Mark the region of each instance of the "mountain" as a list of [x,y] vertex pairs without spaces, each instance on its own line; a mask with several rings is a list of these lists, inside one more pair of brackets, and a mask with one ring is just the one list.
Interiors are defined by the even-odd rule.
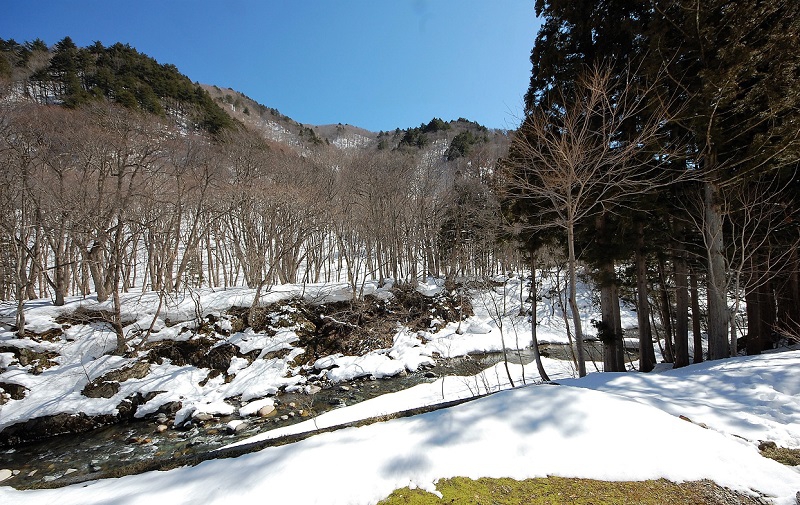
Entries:
[[75,109],[104,99],[132,110],[138,110],[174,120],[181,129],[206,131],[214,135],[242,125],[256,132],[271,143],[286,146],[304,156],[315,151],[333,149],[341,151],[366,150],[395,150],[418,155],[423,163],[448,162],[468,156],[471,151],[492,145],[492,152],[501,152],[507,139],[506,131],[489,129],[462,118],[447,122],[435,117],[428,124],[386,132],[374,132],[346,124],[314,125],[301,123],[230,88],[194,83],[171,64],[161,64],[127,44],[117,43],[107,47],[99,42],[84,48],[77,47],[70,37],[66,37],[50,48],[40,39],[22,44],[12,40],[0,40],[0,93],[6,101],[29,101],[43,105],[56,104]]
[[86,48],[77,47],[68,36],[49,49],[42,40],[20,44],[13,40],[0,40],[0,81],[6,81],[8,94],[12,99],[32,101],[43,105],[54,104],[75,108],[103,100],[114,102],[128,109],[139,110],[159,116],[173,118],[185,128],[204,130],[214,134],[233,127],[235,123],[204,90],[170,64],[162,64],[126,44],[118,43],[106,48],[99,41]]
[[348,124],[313,125],[300,123],[283,114],[277,109],[268,107],[233,89],[204,84],[203,88],[231,118],[258,132],[266,139],[290,146],[300,151],[329,146],[342,150],[363,149],[419,151],[424,159],[442,158],[448,162],[467,155],[480,144],[504,144],[508,134],[501,130],[491,130],[477,123],[461,118],[447,122],[435,117],[429,123],[405,129],[398,128],[391,132],[374,132]]

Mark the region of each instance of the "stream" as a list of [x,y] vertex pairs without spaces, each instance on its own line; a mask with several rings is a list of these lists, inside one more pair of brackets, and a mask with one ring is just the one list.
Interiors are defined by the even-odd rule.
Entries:
[[[212,417],[204,420],[195,419],[186,426],[159,431],[159,424],[166,424],[166,418],[125,422],[78,434],[67,434],[0,450],[0,470],[9,468],[14,474],[1,484],[19,488],[35,487],[55,481],[68,481],[80,476],[136,473],[136,464],[156,460],[167,460],[188,455],[204,453],[263,432],[293,424],[327,411],[412,387],[423,382],[432,382],[443,376],[472,376],[502,361],[502,353],[488,353],[448,359],[439,359],[434,367],[386,379],[363,378],[329,386],[312,395],[297,393],[280,393],[274,398],[276,411],[271,417],[250,416],[234,433],[226,425],[239,416]],[[553,358],[569,360],[572,356],[568,346],[546,344],[541,346],[542,354]],[[508,352],[509,363],[530,363],[534,355],[528,348],[519,352]],[[587,361],[594,359],[602,360],[601,344],[589,342],[587,346]]]

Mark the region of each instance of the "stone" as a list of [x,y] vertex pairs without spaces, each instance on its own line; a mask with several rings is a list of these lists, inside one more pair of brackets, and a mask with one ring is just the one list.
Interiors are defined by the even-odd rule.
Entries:
[[293,409],[296,408],[296,403],[294,402],[290,402],[288,405],[288,407]]
[[210,414],[201,412],[194,415],[193,416],[194,420],[201,422],[205,422],[210,420],[214,417]]
[[156,429],[157,432],[160,433],[167,431],[168,427],[167,425],[163,424],[159,424]]
[[242,431],[247,427],[247,423],[242,420],[234,420],[229,422],[226,426],[226,432],[229,434],[234,434],[238,433]]
[[12,470],[8,469],[0,469],[0,482],[1,482],[10,478],[14,475],[13,474]]
[[346,392],[350,391],[350,387],[345,385],[339,386],[339,391]]
[[149,363],[145,361],[137,361],[132,364],[109,372],[95,379],[87,384],[80,393],[90,398],[110,398],[119,392],[120,387],[118,383],[131,379],[140,379],[146,376],[149,372]]
[[69,474],[77,472],[78,470],[74,468],[69,468],[64,472],[64,476],[69,475]]
[[430,371],[426,371],[424,375],[425,378],[437,378],[437,376],[434,372]]
[[81,394],[89,398],[110,398],[119,392],[120,387],[118,382],[98,381],[93,381],[86,385],[81,392]]
[[120,416],[104,415],[91,417],[82,413],[74,414],[63,413],[54,415],[35,418],[9,426],[0,431],[0,447],[6,447],[25,442],[67,433],[80,433],[117,421]]
[[277,412],[274,406],[272,405],[265,405],[265,406],[258,410],[257,413],[260,417],[264,418],[274,416]]
[[317,394],[317,393],[321,391],[322,387],[315,385],[307,385],[304,390],[306,394],[311,395]]
[[285,421],[289,419],[289,416],[287,415],[283,415],[279,418],[284,421]]
[[1,390],[8,394],[10,399],[15,400],[19,400],[24,398],[27,391],[26,387],[18,384],[10,383],[0,382],[0,390]]

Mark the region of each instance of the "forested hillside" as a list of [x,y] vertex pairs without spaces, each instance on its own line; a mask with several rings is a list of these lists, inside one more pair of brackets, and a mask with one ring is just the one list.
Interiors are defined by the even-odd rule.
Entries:
[[[368,279],[414,283],[431,275],[452,281],[548,266],[564,272],[566,291],[563,313],[578,344],[577,367],[585,374],[582,339],[598,337],[605,346],[605,370],[624,370],[620,302],[634,303],[639,317],[640,370],[649,370],[655,362],[654,345],[663,346],[663,357],[680,367],[705,356],[689,352],[689,331],[698,350],[708,334],[708,358],[717,359],[743,351],[756,354],[798,334],[800,311],[798,193],[800,56],[783,48],[798,45],[800,7],[788,1],[731,6],[725,2],[656,1],[648,3],[539,0],[536,11],[545,20],[530,57],[533,67],[523,123],[514,134],[488,129],[462,118],[451,122],[435,118],[417,127],[374,133],[348,125],[304,125],[233,90],[193,84],[172,65],[161,65],[127,45],[76,47],[68,37],[49,48],[42,42],[0,41],[1,106],[0,143],[2,224],[0,298],[19,302],[15,330],[24,335],[24,300],[52,298],[58,306],[70,295],[95,295],[102,301],[134,289],[169,293],[200,287],[251,286],[261,292],[279,283],[343,281],[350,284],[354,300]],[[585,329],[575,309],[579,274],[597,285],[602,318]]]
[[60,104],[72,109],[106,100],[118,104],[129,110],[140,110],[162,117],[171,116],[182,122],[184,127],[197,128],[216,133],[233,126],[233,122],[199,85],[194,84],[172,64],[162,65],[131,47],[120,42],[106,48],[99,41],[88,47],[80,48],[67,36],[50,49],[40,38],[25,44],[0,39],[0,79],[9,80],[11,97],[23,97],[41,105]]
[[[487,187],[496,160],[505,153],[507,135],[462,119],[446,122],[438,118],[417,128],[375,134],[342,125],[323,127],[302,125],[233,91],[194,86],[172,66],[161,66],[127,46],[74,48],[66,38],[49,51],[39,41],[23,44],[4,42],[6,67],[0,126],[0,161],[2,165],[3,245],[0,296],[20,302],[16,326],[20,336],[24,331],[23,301],[47,297],[62,305],[66,296],[95,294],[100,302],[132,289],[170,293],[187,289],[244,285],[264,289],[276,283],[348,281],[356,299],[365,280],[390,278],[409,283],[426,276],[489,275],[500,271],[500,262],[515,259],[515,249],[499,247],[499,207]],[[205,111],[230,111],[216,128],[187,128],[184,112],[196,106]],[[82,62],[64,73],[55,70],[66,52]],[[192,90],[187,103],[181,90]],[[124,101],[129,90],[137,100]]]

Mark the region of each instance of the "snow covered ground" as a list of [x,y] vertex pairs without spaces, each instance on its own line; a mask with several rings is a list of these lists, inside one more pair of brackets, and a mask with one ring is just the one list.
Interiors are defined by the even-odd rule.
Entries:
[[[318,429],[440,402],[496,393],[461,405],[417,416],[316,435],[303,441],[231,459],[207,461],[197,466],[98,481],[51,490],[19,491],[0,486],[0,503],[28,504],[155,503],[226,503],[243,499],[281,503],[374,503],[395,489],[409,485],[434,490],[437,479],[455,476],[524,478],[551,475],[617,480],[637,480],[663,477],[675,481],[709,479],[738,491],[763,493],[779,504],[793,503],[800,488],[800,471],[761,457],[756,447],[760,440],[771,440],[784,447],[800,448],[800,349],[786,352],[701,364],[678,370],[657,369],[656,373],[594,374],[578,380],[571,362],[545,358],[544,367],[559,385],[541,384],[534,365],[498,364],[471,377],[449,377],[329,412],[298,424],[270,431],[241,443]],[[181,418],[204,413],[230,413],[234,409],[226,400],[234,395],[244,401],[243,416],[260,409],[278,388],[304,388],[304,380],[290,364],[296,338],[291,326],[273,337],[245,330],[233,333],[225,340],[242,351],[287,349],[286,358],[231,361],[232,381],[204,380],[207,371],[190,366],[152,365],[146,378],[126,380],[112,398],[87,398],[79,393],[89,381],[125,364],[126,359],[107,355],[115,340],[107,328],[74,324],[56,343],[17,339],[8,331],[0,332],[0,346],[23,346],[58,353],[57,365],[33,376],[8,353],[0,354],[0,381],[24,384],[30,391],[24,400],[12,400],[0,406],[0,428],[29,418],[57,412],[111,413],[120,400],[134,391],[164,391],[140,407],[143,416],[168,400],[182,400]],[[321,357],[320,370],[335,362],[339,366],[325,371],[333,382],[365,374],[379,377],[425,365],[435,353],[443,357],[528,345],[531,322],[519,314],[520,282],[514,280],[473,296],[474,316],[460,323],[445,324],[440,330],[414,332],[398,327],[393,347],[358,356]],[[231,305],[247,306],[253,298],[252,289],[196,292],[194,297],[170,300],[156,322],[157,338],[181,340],[180,325],[168,326],[165,321],[191,321],[197,315],[219,315]],[[265,295],[265,304],[300,296],[317,301],[347,299],[350,295],[345,285],[280,286]],[[93,300],[73,300],[63,309],[39,301],[28,305],[30,328],[40,332],[54,326],[57,315],[81,305],[99,308]],[[124,318],[135,322],[126,331],[149,326],[158,303],[157,295],[130,295],[124,297]],[[539,307],[539,334],[542,341],[563,342],[566,338],[556,300],[547,298]],[[587,295],[582,298],[585,327],[596,316]],[[419,289],[430,296],[443,288],[433,281]],[[389,297],[385,289],[368,284],[366,292]],[[625,313],[626,325],[636,320],[633,312]],[[12,317],[7,308],[0,318]]]
[[[455,407],[412,417],[318,435],[294,444],[267,449],[233,459],[207,461],[197,466],[99,481],[52,490],[24,491],[0,487],[0,502],[17,504],[166,503],[219,503],[267,501],[276,503],[373,504],[396,488],[412,485],[434,491],[436,480],[453,476],[530,478],[550,475],[616,480],[656,479],[662,477],[675,481],[709,479],[738,491],[763,493],[778,504],[793,504],[800,487],[800,472],[759,456],[754,440],[773,438],[780,443],[797,443],[800,436],[800,386],[794,372],[800,365],[800,350],[701,365],[664,373],[613,375],[593,374],[561,386],[535,385],[507,390]],[[424,403],[435,393],[423,386],[335,411],[339,421],[396,406]],[[709,429],[679,419],[677,412],[707,422]],[[699,403],[708,404],[706,417],[694,410]],[[646,440],[646,453],[631,445]],[[690,391],[698,391],[694,402]],[[757,381],[761,387],[748,387]]]
[[[232,397],[246,402],[274,394],[282,389],[297,390],[306,386],[306,378],[291,361],[304,350],[295,346],[299,338],[292,327],[283,328],[273,337],[247,329],[227,336],[217,335],[218,345],[232,344],[242,353],[260,350],[259,358],[251,362],[235,357],[227,373],[235,378],[227,383],[221,375],[204,382],[210,370],[170,363],[152,364],[146,376],[123,381],[118,391],[110,398],[89,398],[82,393],[87,384],[111,372],[134,364],[135,359],[110,356],[116,345],[115,333],[107,324],[90,323],[64,326],[63,334],[53,341],[38,341],[28,338],[20,339],[11,331],[0,331],[0,347],[23,348],[56,354],[55,366],[45,367],[41,373],[32,373],[34,366],[16,363],[12,353],[0,351],[0,382],[24,386],[28,391],[25,398],[0,403],[0,429],[32,418],[59,414],[116,415],[119,403],[134,394],[157,393],[155,397],[137,408],[136,417],[144,417],[171,402],[181,402],[182,407],[173,421],[176,426],[191,416],[201,414],[226,415],[235,411]],[[520,316],[520,289],[527,293],[518,277],[487,292],[475,291],[472,301],[475,315],[460,323],[449,323],[437,330],[413,332],[398,327],[392,348],[377,350],[361,356],[332,355],[320,358],[315,364],[331,382],[340,382],[363,376],[384,378],[432,364],[434,354],[446,358],[477,352],[491,352],[528,347],[530,340],[530,322],[528,316]],[[135,335],[154,325],[150,341],[189,339],[196,321],[210,315],[220,318],[217,326],[225,326],[224,312],[234,306],[250,306],[255,290],[243,288],[231,288],[224,290],[206,289],[166,299],[158,315],[159,298],[156,293],[129,293],[122,296],[122,319],[131,322],[124,329],[127,335]],[[55,321],[59,315],[71,313],[78,309],[111,310],[111,302],[100,303],[91,298],[72,298],[63,307],[55,307],[47,301],[31,301],[26,306],[27,330],[39,333],[63,327]],[[299,297],[314,303],[349,300],[352,294],[346,284],[277,285],[261,297],[262,306]],[[567,339],[560,314],[549,301],[539,306],[540,342],[565,343]],[[431,297],[444,289],[442,280],[431,280],[417,289]],[[390,298],[389,286],[379,287],[377,283],[366,283],[363,293]],[[10,325],[14,319],[14,305],[9,303],[0,306],[0,320]],[[588,328],[590,318],[598,317],[586,296],[582,316]],[[284,349],[289,352],[284,357],[267,359],[267,354]],[[627,321],[635,320],[626,311]]]

